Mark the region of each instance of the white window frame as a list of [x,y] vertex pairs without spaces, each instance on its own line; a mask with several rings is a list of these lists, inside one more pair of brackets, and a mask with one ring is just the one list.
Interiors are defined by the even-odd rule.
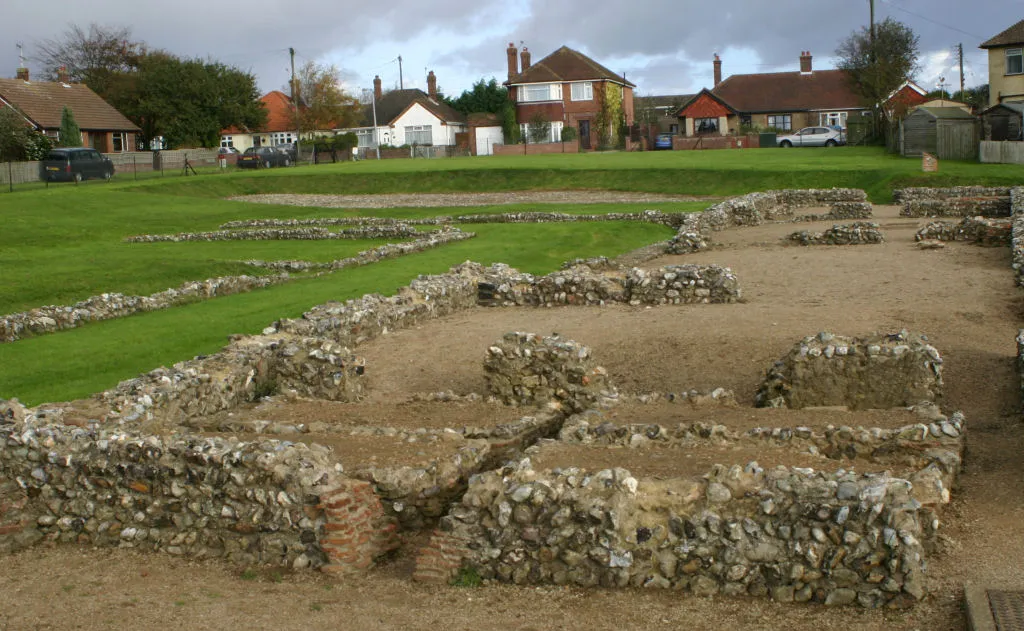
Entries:
[[819,126],[833,127],[838,126],[844,129],[847,127],[847,112],[819,112]]
[[[1024,74],[1024,48],[1013,48],[1011,49],[1006,49],[1006,69],[1006,75],[1015,75]],[[1015,68],[1011,72],[1011,59],[1015,59]]]
[[517,93],[517,102],[538,102],[562,100],[562,85],[559,83],[551,83],[547,84],[526,84],[518,86]]
[[294,142],[293,134],[290,132],[274,132],[272,135],[272,144],[275,146],[282,144],[286,144]]
[[792,131],[792,114],[778,114],[776,115],[768,115],[766,118],[766,127],[784,131]]
[[[564,124],[562,121],[552,121],[549,123],[550,127],[549,137],[543,142],[549,142],[554,143],[561,142],[561,134]],[[521,137],[525,139],[529,143],[534,143],[530,138],[530,123],[521,123],[520,126]]]
[[[428,146],[433,146],[432,129],[430,125],[414,125],[412,126],[405,126],[404,132],[405,136],[405,144],[409,145]],[[427,141],[421,141],[425,132]]]
[[[129,150],[127,144],[127,132],[112,132],[111,137],[111,146],[112,152],[117,153],[127,152]],[[120,144],[120,148],[118,148],[117,144]]]
[[374,135],[374,129],[360,129],[355,132],[357,139],[357,146],[361,148],[371,148],[375,146],[373,141]]
[[234,146],[233,140],[233,136],[222,136],[221,139],[220,146],[224,148],[233,148]]
[[575,82],[571,84],[571,101],[589,101],[593,100],[593,82]]

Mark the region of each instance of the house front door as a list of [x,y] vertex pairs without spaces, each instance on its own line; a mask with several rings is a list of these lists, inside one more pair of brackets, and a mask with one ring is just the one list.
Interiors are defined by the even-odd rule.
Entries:
[[579,144],[580,148],[584,150],[591,150],[590,124],[590,120],[578,120]]

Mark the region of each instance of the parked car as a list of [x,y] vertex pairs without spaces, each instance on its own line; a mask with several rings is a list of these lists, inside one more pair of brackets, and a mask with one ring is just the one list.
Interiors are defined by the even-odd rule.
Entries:
[[779,147],[792,147],[796,146],[811,147],[829,147],[846,144],[846,138],[842,128],[834,127],[806,127],[794,134],[778,136],[776,142]]
[[236,148],[232,147],[220,147],[218,150],[218,155],[225,155],[238,154],[240,153]]
[[283,143],[275,146],[274,148],[288,155],[291,162],[296,162],[297,153],[295,143]]
[[275,147],[256,147],[247,149],[238,157],[237,166],[244,168],[268,168],[276,166],[289,166],[291,162],[290,156],[277,150]]
[[657,135],[654,144],[654,149],[658,150],[663,149],[671,150],[673,146],[673,134],[669,133],[662,133]]
[[115,169],[113,162],[94,149],[82,147],[75,148],[53,148],[41,163],[42,177],[48,181],[57,181],[62,180],[79,182],[85,179],[98,178],[108,180],[113,176]]

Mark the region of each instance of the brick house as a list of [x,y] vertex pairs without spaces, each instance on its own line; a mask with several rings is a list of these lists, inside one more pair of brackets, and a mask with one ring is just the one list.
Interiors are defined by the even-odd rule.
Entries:
[[[516,118],[525,137],[529,137],[529,126],[538,116],[550,123],[550,142],[560,142],[562,127],[575,127],[578,132],[580,148],[586,150],[603,144],[602,140],[612,141],[620,125],[632,126],[634,119],[633,83],[579,52],[564,46],[532,65],[530,52],[524,47],[521,54],[511,42],[507,49],[508,79],[504,84],[508,89],[510,99],[516,103]],[[600,138],[601,127],[606,127],[607,138]]]
[[136,150],[136,136],[142,130],[84,84],[72,83],[62,76],[63,81],[31,81],[28,69],[23,67],[18,69],[16,79],[0,79],[0,106],[10,107],[23,117],[30,126],[57,141],[64,106],[71,111],[82,133],[81,144],[104,153],[130,152]]
[[279,90],[274,90],[261,97],[260,102],[267,113],[266,123],[260,130],[243,129],[233,126],[221,131],[221,137],[220,146],[234,148],[242,152],[251,147],[272,146],[294,142],[298,138],[297,125],[294,111],[290,97]]
[[988,60],[989,106],[1007,102],[1024,102],[1024,19],[981,44],[980,48],[988,50]]
[[686,136],[703,135],[726,135],[732,132],[738,132],[741,126],[778,129],[784,131],[796,130],[807,126],[846,126],[850,116],[870,115],[870,110],[862,105],[861,99],[851,88],[843,70],[813,70],[811,53],[805,51],[799,56],[800,70],[795,72],[764,73],[733,75],[722,81],[722,61],[717,54],[714,58],[714,87],[710,90],[704,89],[683,106],[677,113]]

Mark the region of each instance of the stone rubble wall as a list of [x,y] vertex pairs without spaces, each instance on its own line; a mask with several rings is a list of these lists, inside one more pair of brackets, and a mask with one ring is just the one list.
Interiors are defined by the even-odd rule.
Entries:
[[799,231],[791,234],[787,239],[792,242],[805,246],[814,245],[846,245],[879,244],[884,242],[884,236],[879,228],[879,224],[872,222],[855,222],[848,224],[835,224],[829,229],[823,232]]
[[503,265],[495,265],[485,270],[484,277],[479,286],[479,303],[488,306],[513,306],[599,305],[611,302],[620,302],[632,305],[653,305],[703,303],[735,303],[742,297],[737,277],[730,269],[714,265],[672,265],[653,270],[615,268],[597,271],[586,264],[580,264],[565,270],[560,270],[544,277],[538,278]]
[[918,231],[915,235],[915,241],[931,240],[948,241],[966,241],[986,247],[1003,247],[1009,245],[1012,239],[1012,220],[1000,218],[987,218],[978,216],[976,217],[967,217],[955,224],[949,222],[935,221],[929,223]]
[[853,409],[883,409],[912,406],[924,401],[937,402],[942,396],[942,357],[923,334],[902,331],[896,334],[854,338],[822,332],[795,345],[789,353],[770,368],[756,395],[756,404],[760,407],[786,407],[797,409],[806,407],[843,405]]
[[678,227],[689,213],[681,212],[665,212],[657,210],[646,210],[636,213],[574,214],[570,213],[532,211],[509,213],[486,213],[399,220],[387,218],[355,217],[343,217],[296,219],[264,219],[233,221],[222,224],[221,229],[231,230],[249,228],[288,228],[349,225],[391,225],[395,224],[418,225],[474,224],[495,223],[551,223],[574,222],[623,221],[637,221],[662,224],[672,227]]
[[1011,241],[1012,259],[1012,266],[1015,271],[1017,285],[1024,288],[1024,187],[1012,188],[1010,193],[1012,217]]
[[894,202],[902,207],[900,216],[913,217],[940,217],[944,216],[969,217],[977,216],[1004,217],[1011,215],[1010,189],[1005,187],[990,187],[971,186],[967,187],[932,188],[909,188],[893,190]]
[[509,583],[680,589],[701,596],[715,595],[769,597],[780,602],[819,602],[829,605],[908,607],[925,596],[921,514],[923,508],[910,481],[885,475],[860,475],[852,472],[824,473],[806,469],[779,467],[766,471],[755,463],[727,468],[717,464],[703,479],[638,479],[622,468],[590,472],[576,468],[536,471],[527,460],[473,478],[462,500],[441,521],[437,532],[418,558],[414,576],[420,580],[448,580],[463,568],[473,569],[480,577]]
[[568,412],[577,412],[594,407],[609,396],[614,396],[616,389],[609,379],[606,370],[596,363],[589,348],[575,341],[553,336],[539,336],[533,333],[511,332],[488,348],[483,367],[489,390],[493,396],[508,404],[544,406],[555,401],[559,409]]
[[1024,329],[1019,329],[1016,339],[1017,349],[1017,357],[1016,366],[1020,382],[1021,393],[1024,394]]
[[340,571],[368,569],[375,558],[395,547],[394,527],[368,483],[346,479],[328,457],[326,448],[278,441],[240,442],[234,439],[144,435],[93,425],[84,429],[40,422],[31,415],[23,421],[0,421],[0,551],[20,550],[39,542],[126,547],[200,559],[221,558],[236,564],[271,564],[299,569],[309,567]]
[[[129,296],[113,293],[92,297],[71,306],[49,306],[0,317],[0,342],[12,342],[29,335],[38,335],[77,327],[89,322],[125,317],[138,313],[163,309],[203,299],[235,294],[291,280],[287,272],[273,275],[260,277],[242,276],[214,278],[196,282],[188,282],[175,289],[170,289],[147,296]],[[325,263],[312,263],[304,261],[246,261],[252,266],[295,272],[321,269],[333,271],[355,266],[365,265],[441,246],[451,242],[474,238],[475,234],[453,229],[446,229],[409,242],[386,245],[360,252],[356,256]]]
[[224,230],[195,233],[181,233],[169,235],[138,235],[124,238],[125,242],[134,243],[175,242],[253,240],[310,240],[407,238],[423,234],[404,222],[386,225],[371,225],[332,231],[321,227],[239,230]]

